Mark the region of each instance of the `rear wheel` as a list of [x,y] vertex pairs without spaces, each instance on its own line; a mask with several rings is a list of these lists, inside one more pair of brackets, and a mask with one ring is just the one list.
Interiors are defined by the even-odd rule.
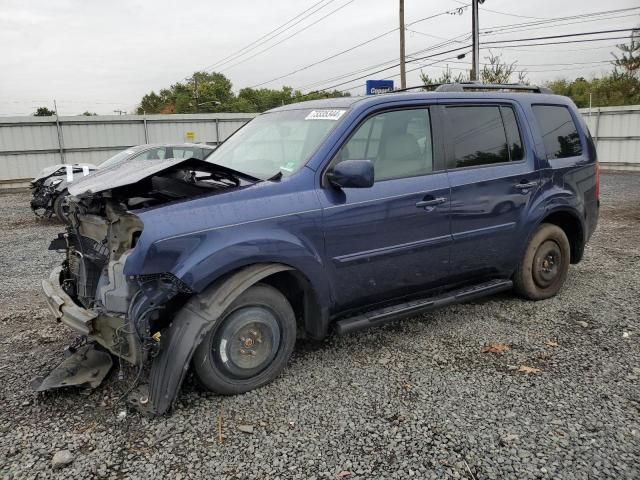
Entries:
[[570,245],[566,235],[560,227],[552,224],[544,223],[535,232],[528,244],[520,264],[514,276],[514,284],[516,292],[524,297],[533,300],[545,299],[556,295],[565,282],[570,262]]
[[53,209],[56,216],[60,221],[66,224],[70,223],[69,222],[68,213],[68,204],[67,200],[68,192],[65,190],[59,194],[54,200],[53,205]]
[[205,337],[194,354],[193,363],[195,372],[201,383],[209,390],[216,393],[228,395],[242,393],[263,386],[277,377],[285,367],[294,347],[296,335],[296,324],[294,312],[285,296],[270,285],[258,284],[251,287],[241,294],[221,316],[214,327]]

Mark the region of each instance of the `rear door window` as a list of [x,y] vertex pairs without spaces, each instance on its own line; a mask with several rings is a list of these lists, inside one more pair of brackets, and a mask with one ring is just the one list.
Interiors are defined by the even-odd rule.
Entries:
[[[450,106],[446,108],[451,140],[455,162],[455,168],[460,168],[506,162],[510,162],[510,154],[505,127],[499,106],[481,106]],[[518,134],[517,141],[522,151],[522,146]]]
[[546,153],[548,159],[572,157],[582,155],[582,148],[577,128],[567,107],[559,105],[533,105],[532,108],[538,124],[543,140]]

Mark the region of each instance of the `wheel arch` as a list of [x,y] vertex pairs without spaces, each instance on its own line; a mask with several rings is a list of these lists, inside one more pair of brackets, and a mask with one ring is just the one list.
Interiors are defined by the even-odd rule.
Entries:
[[153,414],[165,414],[171,407],[176,399],[194,353],[201,341],[216,323],[210,319],[217,319],[237,297],[254,284],[262,282],[272,285],[287,297],[289,301],[301,292],[304,296],[292,303],[296,317],[304,331],[314,337],[321,338],[327,327],[328,319],[325,308],[318,308],[320,304],[309,280],[300,272],[288,265],[280,263],[259,263],[240,268],[221,277],[200,293],[193,296],[182,308],[161,335],[161,347],[151,366],[149,393]]
[[563,230],[569,241],[571,254],[570,263],[573,264],[579,263],[583,257],[585,244],[585,230],[584,225],[579,216],[575,211],[564,209],[559,209],[545,214],[537,226],[543,223],[548,223],[556,225]]

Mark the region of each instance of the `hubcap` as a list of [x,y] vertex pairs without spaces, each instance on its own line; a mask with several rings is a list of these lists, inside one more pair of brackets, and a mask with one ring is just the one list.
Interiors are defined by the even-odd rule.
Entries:
[[236,378],[248,378],[256,375],[266,368],[273,360],[278,351],[280,344],[280,327],[276,316],[267,308],[260,306],[252,306],[239,309],[231,313],[224,321],[212,344],[214,358],[227,373]]
[[533,278],[536,284],[542,288],[546,288],[552,284],[558,277],[562,269],[562,255],[559,247],[555,241],[547,240],[540,245],[535,255],[533,265]]

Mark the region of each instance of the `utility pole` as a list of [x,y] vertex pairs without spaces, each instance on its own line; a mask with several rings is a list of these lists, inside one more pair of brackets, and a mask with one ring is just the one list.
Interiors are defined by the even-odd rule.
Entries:
[[406,78],[405,55],[405,32],[404,9],[404,0],[399,0],[399,20],[400,42],[400,83],[402,89],[406,88]]
[[474,81],[478,80],[479,70],[479,41],[478,8],[479,0],[472,0],[472,66],[470,78],[473,82]]

